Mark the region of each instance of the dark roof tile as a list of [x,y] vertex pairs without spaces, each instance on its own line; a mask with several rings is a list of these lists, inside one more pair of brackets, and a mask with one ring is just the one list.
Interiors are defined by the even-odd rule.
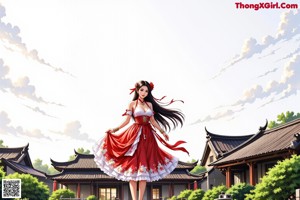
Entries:
[[3,162],[5,162],[5,164],[17,172],[21,173],[30,174],[34,176],[36,176],[46,178],[46,177],[45,173],[42,172],[25,165],[20,164],[13,161],[9,160],[2,159]]
[[221,164],[233,162],[249,158],[256,157],[268,154],[275,152],[279,152],[286,151],[291,149],[291,142],[296,140],[295,134],[300,132],[300,119],[290,122],[285,124],[279,127],[258,133],[251,139],[238,148],[229,153],[228,155],[212,164],[215,165],[221,165]]

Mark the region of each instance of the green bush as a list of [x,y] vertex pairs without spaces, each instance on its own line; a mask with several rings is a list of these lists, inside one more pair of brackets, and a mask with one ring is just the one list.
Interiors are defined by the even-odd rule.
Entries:
[[[1,185],[2,180],[5,176],[5,173],[2,166],[0,168],[0,191],[2,191],[2,183]],[[2,199],[2,195],[0,195],[0,199]],[[1,140],[0,139],[0,141],[1,141]]]
[[243,200],[245,199],[245,195],[250,193],[250,191],[254,189],[254,186],[248,185],[250,184],[243,183],[239,183],[234,185],[226,191],[226,194],[230,194],[232,195],[232,199],[235,200]]
[[62,197],[63,198],[75,198],[75,193],[72,191],[68,189],[57,189],[59,190],[54,191],[50,197],[49,200],[58,200]]
[[92,195],[88,196],[86,200],[97,200],[96,196],[95,195]]
[[177,200],[176,196],[172,196],[172,197],[167,200]]
[[223,185],[219,185],[221,186],[214,187],[211,189],[206,191],[202,200],[213,200],[217,198],[218,198],[221,193],[222,192],[226,192],[227,190],[227,188]]
[[198,165],[197,165],[189,172],[193,174],[198,174],[202,173],[206,171],[206,168],[202,166]]
[[282,161],[278,162],[274,167],[270,169],[267,173],[261,180],[261,182],[256,185],[254,190],[251,191],[251,194],[246,195],[246,200],[261,200],[288,199],[291,195],[295,194],[295,190],[300,187],[300,155],[294,155],[289,159]]
[[199,189],[192,191],[192,192],[188,198],[188,200],[201,200],[203,197],[205,192],[201,189]]
[[190,190],[186,189],[186,190],[181,191],[179,195],[178,194],[177,199],[182,199],[186,198],[187,199],[190,195],[192,192],[192,190]]
[[21,195],[23,199],[38,200],[45,199],[45,200],[49,198],[49,187],[45,184],[42,182],[41,182],[35,177],[29,174],[25,174],[13,173],[14,174],[10,174],[5,177],[7,179],[21,179]]

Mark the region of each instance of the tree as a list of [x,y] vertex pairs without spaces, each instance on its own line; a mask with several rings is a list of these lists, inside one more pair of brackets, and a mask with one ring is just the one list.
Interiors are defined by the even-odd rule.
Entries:
[[219,197],[219,196],[222,192],[226,192],[227,190],[226,186],[222,185],[219,186],[215,187],[214,187],[211,189],[206,191],[203,198],[201,199],[204,200],[213,200]]
[[[206,171],[206,168],[202,166],[198,165],[196,165],[190,172],[193,174],[199,174]],[[192,161],[187,161],[187,163],[194,163],[198,160],[195,159],[190,160]]]
[[186,190],[181,191],[179,195],[178,194],[177,199],[181,199],[179,200],[184,199],[188,199],[188,198],[192,192],[192,190],[190,190],[186,189]]
[[54,174],[58,173],[58,171],[54,169],[55,168],[51,166],[50,168],[47,164],[43,164],[43,161],[40,159],[36,159],[33,164],[34,168],[41,171],[46,173],[49,174]]
[[60,200],[62,198],[75,198],[75,193],[72,191],[68,189],[59,189],[55,191],[54,191],[50,197],[49,200]]
[[300,187],[300,155],[294,155],[289,159],[282,161],[278,162],[274,167],[270,169],[267,173],[261,180],[261,182],[256,185],[254,190],[251,191],[251,194],[246,195],[246,200],[265,200],[284,199],[288,199],[291,195],[295,194],[295,190]]
[[293,111],[288,111],[285,113],[282,112],[281,114],[277,115],[277,122],[275,121],[270,121],[268,127],[270,129],[276,127],[280,125],[291,121],[296,119],[300,118],[300,113],[295,114]]
[[0,140],[0,148],[7,148],[7,146],[2,143],[4,143],[3,140]]
[[205,193],[202,189],[196,189],[198,190],[193,190],[189,197],[188,196],[188,200],[201,200],[203,197]]
[[[90,154],[90,150],[84,150],[84,148],[79,148],[76,150],[78,153],[85,154]],[[75,159],[75,155],[72,155],[69,157],[69,161],[71,161]]]
[[190,173],[195,174],[199,174],[206,171],[206,168],[202,166],[198,165],[194,167],[193,170],[190,171]]
[[25,174],[13,173],[14,174],[10,174],[5,177],[7,179],[21,179],[21,195],[23,199],[26,198],[30,199],[31,200],[40,200],[44,199],[45,200],[49,198],[49,187],[45,184],[42,182],[38,181],[38,179],[29,174]]
[[245,195],[250,193],[250,191],[254,189],[254,186],[244,183],[239,183],[234,185],[226,191],[226,194],[228,194],[232,195],[232,199],[235,200],[243,200],[245,199]]
[[187,163],[195,163],[197,160],[193,158],[191,161],[187,161]]

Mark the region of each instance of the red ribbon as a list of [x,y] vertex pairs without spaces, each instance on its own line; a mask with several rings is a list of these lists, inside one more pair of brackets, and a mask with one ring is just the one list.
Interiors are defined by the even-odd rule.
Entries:
[[132,94],[135,90],[135,88],[131,88],[130,90],[131,90],[130,94]]
[[189,152],[183,147],[177,147],[181,144],[186,143],[186,142],[181,140],[177,141],[174,145],[172,145],[168,143],[163,139],[153,130],[154,133],[157,138],[163,145],[172,150],[176,150],[177,151],[179,150],[185,152],[189,155]]

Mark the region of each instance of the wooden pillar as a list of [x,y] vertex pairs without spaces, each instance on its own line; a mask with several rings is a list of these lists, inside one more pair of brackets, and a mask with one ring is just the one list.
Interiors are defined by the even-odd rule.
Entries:
[[191,189],[190,184],[189,182],[187,185],[187,189],[190,190]]
[[231,168],[229,167],[227,167],[226,172],[226,187],[229,188],[231,187],[232,183],[232,182],[231,179],[232,181],[231,177],[232,173],[231,172]]
[[90,185],[90,195],[91,195],[95,194],[93,192],[93,182],[91,180]]
[[124,199],[124,185],[125,184],[121,183],[121,193],[119,199],[121,199],[119,200]]
[[151,183],[150,192],[150,200],[153,200],[153,185]]
[[56,191],[57,189],[57,181],[55,179],[53,182],[53,191]]
[[172,184],[172,196],[176,195],[175,194],[174,184]]
[[172,185],[173,184],[169,183],[168,190],[168,196],[170,197],[174,196],[172,194]]
[[171,188],[170,197],[174,196],[174,184],[172,182],[170,185]]
[[194,190],[197,190],[198,188],[197,181],[194,181]]
[[78,183],[77,186],[77,198],[80,198],[81,190],[80,192],[81,187],[80,189],[80,183]]
[[254,167],[255,163],[251,162],[249,164],[248,162],[249,170],[249,175],[250,185],[255,186],[256,182],[255,184],[255,171]]

